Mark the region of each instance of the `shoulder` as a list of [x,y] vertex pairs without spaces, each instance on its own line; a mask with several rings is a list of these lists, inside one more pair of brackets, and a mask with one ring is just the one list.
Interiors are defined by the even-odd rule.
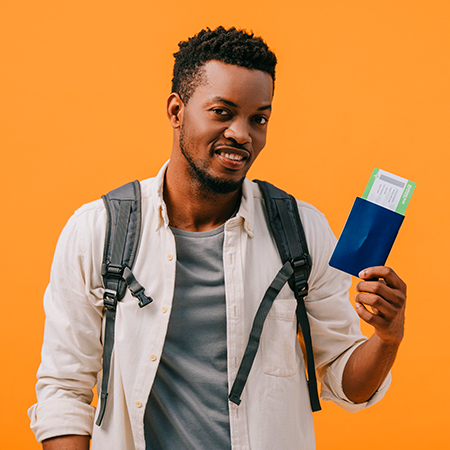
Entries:
[[[95,220],[102,216],[106,215],[106,210],[104,202],[101,198],[87,203],[78,208],[74,213],[73,217],[75,221],[82,222],[86,221]],[[144,201],[150,199],[156,195],[158,190],[156,186],[157,182],[156,177],[153,177],[140,181],[141,191],[141,196]]]
[[[296,200],[302,223],[305,222],[304,225],[311,223],[316,226],[324,227],[328,227],[328,223],[326,218],[324,214],[312,205],[304,201]],[[244,183],[244,189],[248,194],[250,191],[254,199],[263,200],[263,195],[257,183],[246,179]]]
[[99,199],[83,205],[77,209],[67,223],[63,231],[63,234],[76,234],[80,244],[88,239],[88,240],[97,239],[102,239],[105,233],[106,221],[106,209],[102,200]]
[[104,238],[106,230],[106,211],[101,199],[85,204],[76,210],[66,223],[59,237],[55,252],[52,268],[52,272],[56,275],[60,273],[67,274],[69,270],[74,273],[82,272],[85,274],[93,274],[96,266],[100,267],[103,250]]
[[105,208],[102,199],[99,199],[85,204],[80,207],[74,212],[74,216],[81,219],[87,216],[92,215],[96,215],[101,214],[104,212]]
[[[314,262],[314,269],[326,270],[328,265],[328,261],[336,243],[336,238],[333,233],[324,214],[312,205],[304,201],[296,200],[299,213],[302,225],[305,235],[309,251]],[[255,205],[260,205],[259,208],[264,208],[263,194],[261,192],[257,183],[248,181],[247,186],[247,192],[251,191],[255,200]]]
[[162,191],[163,185],[157,177],[154,177],[145,179],[140,182],[142,199],[146,200],[157,197],[160,194],[162,197]]
[[332,233],[325,215],[315,207],[312,205],[303,201],[296,200],[300,216],[304,227],[306,232],[312,234],[322,233],[324,232],[333,234]]

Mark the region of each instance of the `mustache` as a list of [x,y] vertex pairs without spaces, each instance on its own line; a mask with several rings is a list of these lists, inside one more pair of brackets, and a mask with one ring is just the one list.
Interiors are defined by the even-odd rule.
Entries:
[[214,151],[223,147],[226,148],[234,148],[239,150],[243,150],[247,152],[249,152],[245,144],[240,144],[236,142],[231,142],[227,143],[214,144],[212,147],[212,148]]

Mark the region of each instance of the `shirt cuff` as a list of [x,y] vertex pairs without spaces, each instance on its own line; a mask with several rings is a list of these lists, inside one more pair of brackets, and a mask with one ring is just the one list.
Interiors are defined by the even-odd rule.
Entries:
[[331,365],[322,377],[321,383],[321,399],[325,401],[334,401],[337,405],[350,412],[357,412],[375,404],[383,398],[389,387],[391,382],[391,374],[389,373],[377,390],[368,401],[361,403],[355,403],[348,399],[343,390],[342,383],[344,369],[351,355],[356,348],[364,342],[363,341],[352,347],[348,350],[335,361]]
[[95,411],[94,407],[78,401],[69,399],[54,399],[52,400],[45,400],[30,407],[28,411],[28,415],[31,421],[30,425],[38,442],[53,437],[67,435],[92,435]]

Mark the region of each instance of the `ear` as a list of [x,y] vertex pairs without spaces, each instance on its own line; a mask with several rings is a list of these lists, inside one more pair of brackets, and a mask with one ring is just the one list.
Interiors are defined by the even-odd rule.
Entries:
[[167,114],[171,124],[173,128],[179,128],[182,122],[183,115],[184,109],[184,104],[180,97],[177,93],[171,93],[167,100]]

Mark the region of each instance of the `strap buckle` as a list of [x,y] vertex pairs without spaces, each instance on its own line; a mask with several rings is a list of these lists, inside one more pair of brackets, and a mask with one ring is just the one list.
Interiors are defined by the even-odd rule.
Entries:
[[105,289],[103,297],[104,306],[108,309],[116,311],[117,301],[117,291],[115,291],[111,289]]
[[300,257],[291,261],[291,264],[294,270],[294,294],[297,299],[306,297],[309,293],[308,284],[307,274],[311,266],[312,261],[310,255],[306,253]]
[[117,297],[118,293],[117,291],[118,283],[122,278],[123,269],[122,266],[117,265],[109,263],[102,264],[101,273],[104,279],[106,285],[103,297],[104,306],[108,309],[116,311],[117,301]]
[[139,284],[131,270],[126,266],[124,266],[123,274],[123,278],[125,281],[132,295],[139,300],[138,304],[141,308],[151,303],[153,300],[152,298],[145,295],[145,288]]
[[151,303],[153,300],[152,298],[145,295],[145,289],[143,288],[136,292],[131,292],[133,296],[139,300],[138,304],[140,308],[141,308]]

